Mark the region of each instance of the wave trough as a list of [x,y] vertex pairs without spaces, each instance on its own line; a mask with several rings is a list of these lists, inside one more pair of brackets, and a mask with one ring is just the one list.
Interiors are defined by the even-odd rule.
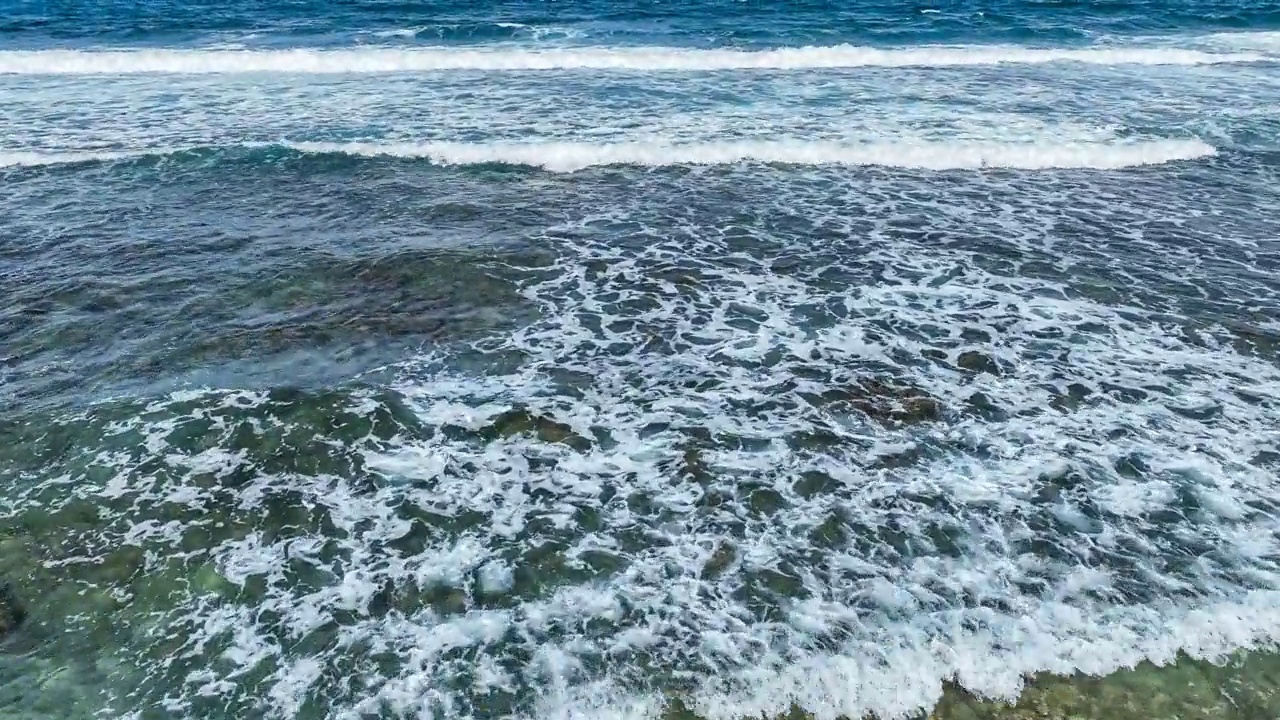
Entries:
[[591,47],[547,49],[460,49],[446,48],[392,49],[388,48],[257,50],[158,49],[139,50],[45,50],[0,52],[0,74],[45,75],[190,74],[275,73],[323,74],[421,72],[459,70],[510,71],[559,70],[680,71],[833,69],[864,67],[941,67],[1016,64],[1077,63],[1096,65],[1196,65],[1263,62],[1273,58],[1261,52],[1210,52],[1188,49],[1149,47],[1117,48],[1030,48],[1014,46],[926,46],[886,49],[845,45],[761,50]]

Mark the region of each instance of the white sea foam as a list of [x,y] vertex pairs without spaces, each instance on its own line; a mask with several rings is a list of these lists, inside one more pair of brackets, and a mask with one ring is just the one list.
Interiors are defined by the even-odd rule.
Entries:
[[747,162],[807,165],[888,166],[939,170],[990,167],[1029,169],[1072,168],[1112,169],[1199,158],[1215,154],[1215,148],[1197,139],[1118,143],[1066,143],[898,142],[852,144],[795,140],[775,141],[710,142],[693,144],[545,142],[537,143],[288,143],[289,147],[308,152],[419,158],[446,165],[497,163],[534,166],[557,172],[570,172],[594,166],[611,165],[667,166],[676,165],[717,165]]
[[[1214,147],[1195,139],[1134,142],[1024,143],[968,142],[906,142],[850,143],[796,140],[687,143],[591,143],[587,142],[471,143],[373,143],[287,142],[281,146],[307,153],[330,153],[366,157],[418,158],[442,165],[506,164],[536,167],[555,172],[572,172],[598,166],[627,165],[649,167],[751,163],[810,165],[879,166],[938,170],[983,168],[1042,169],[1066,168],[1115,169],[1208,157],[1217,153]],[[148,148],[128,151],[34,152],[0,153],[0,166],[35,166],[87,162],[99,162],[175,154],[200,148]],[[227,148],[264,148],[272,144],[258,143]]]
[[109,161],[148,155],[147,151],[6,151],[0,150],[0,167],[28,167],[88,162]]
[[428,26],[419,26],[418,27],[391,29],[371,32],[370,35],[381,38],[413,38],[419,33],[428,29]]
[[258,50],[14,50],[0,52],[0,74],[56,75],[271,73],[329,74],[420,72],[455,70],[517,71],[522,70],[618,70],[651,71],[782,70],[871,67],[938,67],[1012,64],[1079,63],[1098,65],[1196,65],[1266,61],[1270,56],[1259,52],[1214,52],[1166,47],[1034,48],[1015,46],[925,46],[888,49],[842,45],[801,47],[753,51],[726,49],[689,49],[658,47],[619,48],[599,47],[542,49],[484,48],[471,49],[449,48],[394,49],[389,48]]
[[1273,53],[1280,52],[1280,31],[1250,31],[1246,32],[1235,32],[1215,33],[1204,38],[1202,43],[1206,49],[1211,49],[1217,51],[1253,51]]
[[[469,29],[473,31],[482,29],[485,25],[438,24],[379,30],[368,32],[370,36],[380,38],[401,38],[410,39],[422,36],[429,37],[433,35],[440,36],[452,31],[465,33]],[[515,22],[496,22],[490,26],[503,29],[515,36],[523,36],[534,41],[554,37],[570,38],[581,37],[586,34],[575,28],[564,26],[538,26]]]

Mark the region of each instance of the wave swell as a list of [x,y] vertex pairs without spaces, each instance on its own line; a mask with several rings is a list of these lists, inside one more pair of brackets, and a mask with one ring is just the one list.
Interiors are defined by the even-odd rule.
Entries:
[[0,74],[45,75],[192,74],[269,73],[327,74],[422,72],[456,70],[519,71],[550,70],[682,71],[826,69],[864,67],[935,67],[1072,62],[1099,65],[1196,65],[1268,61],[1271,57],[1260,52],[1216,52],[1171,48],[1074,48],[1042,49],[1011,46],[928,46],[888,49],[840,45],[760,50],[592,47],[547,49],[368,48],[333,50],[301,49],[279,50],[41,50],[0,52]]

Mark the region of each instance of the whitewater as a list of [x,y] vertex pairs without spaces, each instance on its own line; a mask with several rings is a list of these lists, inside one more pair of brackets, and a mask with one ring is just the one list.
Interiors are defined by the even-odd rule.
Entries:
[[0,74],[62,75],[282,73],[323,74],[425,72],[457,70],[502,71],[589,70],[688,72],[736,70],[792,70],[873,67],[936,67],[1068,63],[1099,65],[1202,65],[1274,62],[1277,56],[1261,52],[1211,52],[1173,47],[1052,49],[988,46],[885,49],[841,45],[752,51],[649,48],[456,49],[452,48],[327,50],[301,49],[279,50],[74,50],[0,51]]
[[[497,164],[529,166],[555,172],[575,172],[589,167],[628,165],[647,167],[749,164],[878,166],[928,169],[1003,168],[1034,169],[1061,168],[1118,168],[1156,164],[1212,156],[1216,149],[1199,140],[1068,144],[1034,143],[1007,144],[962,142],[847,144],[832,142],[728,142],[695,144],[639,143],[598,144],[549,142],[471,144],[453,143],[353,143],[285,142],[257,147],[280,147],[307,153],[421,159],[440,165],[474,165]],[[203,154],[208,148],[190,148],[103,152],[85,151],[74,153],[0,153],[0,167],[105,162],[127,159],[159,158]]]

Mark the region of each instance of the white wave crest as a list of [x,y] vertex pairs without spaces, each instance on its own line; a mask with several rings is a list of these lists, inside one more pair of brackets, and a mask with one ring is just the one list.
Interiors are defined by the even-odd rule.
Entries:
[[288,143],[289,147],[305,152],[420,158],[447,165],[498,163],[533,166],[556,172],[570,172],[594,166],[613,165],[665,166],[676,165],[716,165],[749,162],[808,165],[889,166],[940,170],[988,167],[1027,169],[1078,168],[1112,169],[1213,156],[1217,150],[1197,138],[1123,143],[1078,143],[898,142],[851,144],[835,142],[790,140],[776,141],[709,142],[696,144],[543,142],[531,143]]
[[419,33],[428,29],[426,25],[416,27],[391,29],[371,32],[370,35],[374,37],[385,38],[413,38]]
[[1070,62],[1100,65],[1194,65],[1269,61],[1270,56],[1257,52],[1207,52],[1199,50],[1157,47],[1052,49],[1011,46],[926,46],[903,48],[876,48],[840,45],[760,50],[596,47],[541,49],[484,48],[472,49],[444,48],[396,49],[391,48],[256,50],[187,50],[173,49],[84,51],[66,50],[0,51],[0,74],[89,75],[160,73],[192,74],[247,73],[293,73],[326,74],[416,72],[454,70],[518,71],[523,70],[571,70],[700,71],[761,69],[782,70],[869,67],[933,67]]
[[9,167],[29,167],[86,162],[109,161],[144,156],[149,153],[141,151],[74,151],[52,152],[18,151],[0,151],[0,168]]
[[[442,165],[509,164],[541,168],[553,172],[573,172],[592,167],[622,165],[649,167],[759,163],[818,166],[822,165],[877,166],[937,170],[987,168],[1036,169],[1116,169],[1214,156],[1218,150],[1199,139],[1166,139],[1137,142],[1013,143],[959,141],[855,143],[793,140],[684,143],[641,142],[599,143],[556,141],[519,143],[389,142],[284,142],[281,146],[305,153],[328,153],[367,157],[418,158]],[[0,152],[0,167],[26,167],[121,160],[170,155],[199,149],[193,148],[155,148],[118,151]],[[237,147],[262,148],[272,144],[253,143]]]
[[1231,32],[1217,33],[1207,37],[1205,45],[1214,50],[1241,51],[1254,51],[1273,52],[1280,51],[1280,31],[1254,31],[1252,32]]

